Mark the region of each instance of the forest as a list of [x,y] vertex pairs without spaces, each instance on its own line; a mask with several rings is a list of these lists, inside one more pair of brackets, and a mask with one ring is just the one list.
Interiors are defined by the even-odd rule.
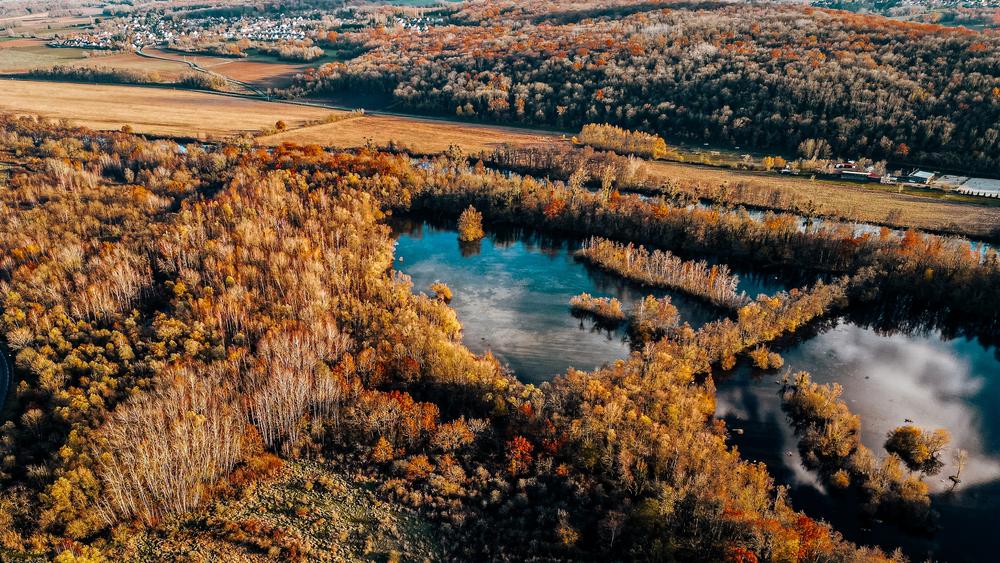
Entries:
[[[137,135],[130,124],[100,132],[63,121],[0,112],[0,560],[99,563],[114,561],[516,561],[893,562],[921,557],[897,536],[931,537],[951,508],[941,497],[957,490],[989,498],[984,461],[958,423],[902,419],[876,431],[847,386],[831,382],[795,346],[832,333],[844,350],[910,330],[966,348],[1000,346],[1000,229],[983,220],[991,246],[916,228],[898,208],[851,226],[852,207],[818,208],[811,192],[781,190],[763,172],[784,168],[808,175],[840,157],[879,167],[924,165],[990,174],[1000,167],[1000,35],[801,5],[651,0],[475,0],[436,7],[368,7],[370,19],[265,46],[206,35],[173,48],[241,57],[259,53],[295,62],[336,60],[301,73],[282,95],[317,100],[349,92],[392,101],[388,110],[557,130],[547,141],[418,155],[401,142],[344,149],[289,143],[271,135],[365,116],[362,109],[305,122],[278,115],[273,127],[198,141]],[[573,332],[620,343],[621,355],[529,383],[501,353],[477,347],[461,303],[481,298],[450,278],[418,281],[396,223],[446,225],[452,251],[472,261],[485,248],[511,253],[521,232],[537,259],[572,268],[593,283],[553,300]],[[735,437],[753,433],[752,420],[727,404],[726,380],[744,377],[768,385],[780,422],[764,427],[782,464],[749,453]],[[764,179],[727,181],[675,174],[681,142],[756,150],[732,166]],[[28,75],[41,80],[164,84],[155,73],[105,67],[54,66]],[[927,364],[941,394],[961,394],[992,382],[955,377],[963,362],[932,362],[924,354],[903,367]],[[831,502],[838,519],[795,496],[787,474],[790,459]],[[286,7],[273,2],[240,5],[192,1],[187,16],[210,17]],[[223,90],[219,76],[186,71],[172,86]],[[893,402],[921,404],[906,383],[883,377]],[[504,311],[479,304],[476,313],[493,324]],[[852,522],[890,532],[887,539],[849,528]],[[847,318],[863,328],[836,333]],[[309,0],[296,5],[326,9],[328,2]],[[21,2],[15,13],[50,2]]]
[[[520,546],[563,556],[601,553],[722,557],[742,550],[770,559],[806,534],[823,540],[802,552],[801,559],[862,557],[830,531],[775,500],[773,485],[760,466],[737,462],[712,414],[711,365],[732,366],[739,354],[759,354],[762,345],[839,306],[848,294],[862,298],[879,286],[948,311],[947,292],[916,292],[911,282],[961,284],[985,297],[997,283],[997,260],[964,260],[938,238],[919,234],[844,239],[839,233],[798,234],[778,215],[759,226],[738,214],[678,207],[464,167],[445,156],[420,169],[406,157],[374,152],[329,153],[316,147],[283,146],[269,152],[242,145],[186,148],[121,133],[97,133],[26,119],[3,121],[4,144],[19,163],[4,189],[3,334],[15,357],[16,391],[4,435],[4,549],[43,553],[123,550],[109,532],[136,520],[151,525],[201,509],[228,481],[265,480],[271,465],[329,450],[349,452],[383,479],[392,496],[450,524],[467,555]],[[469,222],[516,220],[641,239],[669,248],[683,225],[685,246],[711,247],[734,259],[798,260],[822,271],[861,272],[852,279],[741,305],[737,316],[694,331],[681,328],[628,360],[592,374],[573,371],[540,389],[521,384],[490,357],[473,357],[457,340],[461,328],[443,301],[412,295],[405,279],[391,273],[392,244],[379,220],[385,212],[434,208],[457,209],[455,198],[477,204]],[[601,429],[611,402],[617,412],[645,413],[630,423],[623,420],[613,441]],[[496,525],[512,538],[501,547],[474,542]],[[486,507],[474,500],[500,482],[504,485]],[[983,322],[995,328],[996,312],[978,303]],[[725,271],[692,270],[700,275],[726,280]],[[627,389],[656,390],[655,396],[629,396]],[[608,257],[625,250],[603,241]],[[676,512],[662,513],[665,494]],[[706,482],[691,477],[721,472]],[[536,499],[530,511],[519,497]],[[587,491],[571,498],[559,491]]]
[[351,60],[326,64],[302,74],[286,96],[335,94],[343,90],[391,94],[394,108],[492,122],[529,124],[575,131],[587,123],[606,123],[663,137],[668,143],[682,140],[781,150],[788,156],[811,158],[866,158],[904,165],[920,164],[987,174],[1000,166],[1000,39],[996,34],[930,24],[906,23],[878,16],[791,5],[731,5],[726,3],[617,0],[610,2],[465,2],[448,13],[448,25],[434,26],[425,31],[402,28],[348,29],[337,35],[331,47],[364,52]]
[[[179,147],[174,141],[148,140],[126,132],[98,132],[31,118],[2,117],[0,131],[5,160],[12,163],[0,190],[0,333],[13,358],[14,381],[0,438],[0,547],[5,557],[55,558],[60,561],[128,560],[144,553],[137,536],[175,542],[187,534],[192,553],[211,545],[220,558],[321,559],[333,539],[315,539],[322,526],[250,520],[220,507],[270,486],[283,473],[313,462],[329,477],[364,475],[384,501],[410,508],[433,525],[452,558],[755,561],[902,561],[902,556],[852,544],[829,526],[795,510],[762,464],[743,462],[715,413],[714,373],[745,357],[781,365],[766,345],[883,287],[944,310],[957,306],[934,288],[940,282],[982,296],[975,324],[996,322],[997,310],[985,306],[996,287],[998,263],[954,256],[939,238],[920,234],[845,239],[839,232],[797,233],[776,215],[758,226],[736,212],[700,211],[486,170],[452,154],[421,161],[368,148],[345,152],[288,144],[264,150],[244,141]],[[642,255],[649,276],[711,277],[712,298],[731,299],[728,271],[616,244],[638,240],[660,252],[681,247],[718,249],[723,260],[800,260],[805,267],[844,275],[785,292],[732,302],[733,314],[694,330],[667,300],[646,299],[629,315],[648,337],[630,356],[589,373],[572,369],[541,386],[525,384],[488,353],[477,357],[464,347],[447,285],[425,297],[394,269],[393,243],[384,220],[388,214],[437,213],[459,219],[473,240],[501,220],[611,237],[597,246],[609,260]],[[873,492],[857,460],[843,468],[879,517],[912,521],[930,514],[920,470],[940,441],[905,429],[887,443],[893,453],[880,462],[872,452],[855,456],[892,469],[899,478]],[[800,406],[803,431],[826,420]],[[797,405],[794,389],[810,389],[802,378],[785,395]],[[930,287],[912,294],[915,277]],[[580,307],[596,306],[581,295]]]

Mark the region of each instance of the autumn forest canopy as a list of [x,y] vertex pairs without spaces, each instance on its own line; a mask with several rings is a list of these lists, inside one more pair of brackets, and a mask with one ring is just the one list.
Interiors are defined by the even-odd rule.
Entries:
[[[191,44],[158,45],[165,52],[184,52],[184,73],[162,81],[129,34],[108,32],[124,49],[89,55],[135,67],[58,65],[7,76],[57,89],[62,81],[117,83],[97,92],[129,92],[139,112],[176,128],[144,129],[150,123],[84,125],[0,108],[0,561],[672,561],[901,563],[967,547],[950,538],[935,545],[936,533],[962,523],[954,512],[995,516],[1000,467],[987,434],[997,430],[967,416],[927,425],[922,411],[882,429],[855,401],[872,388],[841,362],[838,377],[824,379],[817,358],[791,352],[843,326],[836,345],[863,358],[864,337],[879,344],[874,372],[892,397],[877,397],[919,412],[922,387],[909,386],[892,361],[938,385],[932,391],[989,404],[993,380],[961,378],[1000,359],[1000,225],[993,201],[909,183],[877,184],[887,167],[921,165],[994,176],[1000,170],[1000,34],[799,5],[644,0],[482,0],[428,6],[289,2],[309,17],[289,14],[269,22],[266,34],[302,38],[261,42],[211,68],[245,70],[296,60],[282,85],[219,93],[224,85],[253,86],[187,61],[206,58],[201,24],[219,26],[210,37],[223,52],[236,43],[221,31],[265,23],[241,18],[282,12],[285,4],[178,1],[173,14],[158,4],[109,3],[103,31],[192,19]],[[552,302],[571,332],[621,345],[620,354],[583,367],[561,367],[533,384],[498,348],[475,348],[472,322],[485,325],[491,338],[511,303],[541,309],[537,294]],[[555,300],[550,291],[527,295],[524,269],[493,286],[499,266],[484,255],[512,262],[517,251],[592,282]],[[402,249],[426,228],[453,251],[484,291],[467,291],[445,276],[418,282],[421,256]],[[766,156],[738,155],[731,164],[687,163],[678,142],[734,145]],[[818,176],[835,158],[857,158],[849,170],[875,178],[872,186]],[[742,376],[747,399],[767,422],[735,414],[724,386]],[[544,354],[560,355],[558,339],[544,325],[525,331]],[[892,358],[894,337],[926,337],[912,358]],[[207,133],[207,124],[252,107],[255,119]],[[384,107],[337,112],[319,102],[362,99]],[[767,440],[776,458],[748,451],[737,436]],[[377,127],[406,137],[383,142],[366,135]],[[940,347],[965,350],[935,363]],[[983,215],[962,224],[950,214]]]
[[366,29],[335,34],[330,44],[339,49],[362,50],[360,57],[324,65],[303,74],[288,94],[336,95],[345,90],[389,93],[396,108],[469,119],[556,127],[576,131],[585,123],[608,123],[661,135],[669,142],[680,140],[731,144],[758,149],[773,147],[809,158],[868,158],[988,173],[1000,165],[1000,35],[925,24],[904,23],[883,17],[788,5],[631,1],[593,3],[473,1],[445,11],[447,24],[420,31],[409,28]]
[[[205,549],[302,559],[318,556],[316,535],[223,510],[268,484],[285,464],[338,458],[335,471],[359,471],[378,484],[381,494],[439,524],[452,557],[517,558],[544,553],[556,558],[886,560],[885,554],[851,545],[829,527],[791,509],[762,465],[741,461],[714,414],[713,368],[729,369],[743,354],[764,366],[782,361],[766,344],[852,302],[886,301],[965,319],[965,330],[988,335],[998,326],[995,302],[957,300],[937,288],[962,287],[964,296],[994,294],[1000,275],[995,252],[984,260],[941,239],[916,233],[849,236],[835,229],[801,233],[789,216],[773,215],[761,223],[737,211],[702,210],[469,166],[458,153],[415,164],[408,156],[366,150],[343,152],[288,145],[268,150],[241,143],[185,147],[122,133],[101,133],[23,118],[0,122],[7,157],[16,163],[0,191],[2,326],[17,382],[5,412],[0,532],[5,552],[118,559],[161,550]],[[511,223],[640,242],[675,250],[710,249],[727,261],[755,260],[835,273],[835,279],[771,296],[734,296],[728,270],[605,240],[594,240],[588,258],[626,276],[640,276],[723,304],[736,312],[698,330],[680,322],[669,301],[648,300],[632,314],[646,343],[629,358],[590,373],[573,370],[540,387],[525,385],[489,355],[477,357],[464,348],[446,285],[430,297],[414,293],[407,278],[392,271],[393,245],[383,221],[386,213],[430,213],[458,219],[472,240],[482,236],[482,223]],[[825,432],[827,442],[809,446],[840,488],[855,487],[868,510],[910,526],[925,526],[933,517],[925,484],[900,461],[934,459],[937,453],[912,453],[900,437],[883,460],[857,443],[857,425],[832,436],[824,411],[846,408],[832,392],[794,408],[804,437]],[[233,535],[240,526],[256,530],[250,543]],[[181,522],[174,532],[158,532],[165,522]]]

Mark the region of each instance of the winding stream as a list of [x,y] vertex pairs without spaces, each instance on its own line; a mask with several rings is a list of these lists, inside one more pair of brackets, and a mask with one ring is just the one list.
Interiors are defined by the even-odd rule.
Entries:
[[[946,465],[937,476],[925,478],[933,493],[932,506],[939,512],[941,529],[931,537],[915,537],[887,524],[861,525],[856,505],[825,493],[815,474],[801,465],[796,439],[780,407],[777,381],[782,373],[759,374],[743,364],[718,382],[717,414],[734,430],[732,440],[746,459],[765,462],[777,481],[788,486],[794,506],[833,523],[850,540],[892,548],[900,545],[914,561],[930,556],[947,561],[991,560],[995,519],[1000,513],[1000,412],[993,407],[1000,401],[1000,354],[997,349],[965,338],[946,338],[936,331],[888,332],[867,327],[865,320],[844,317],[830,321],[782,349],[786,371],[808,370],[816,381],[841,383],[849,408],[861,417],[864,444],[881,456],[887,431],[910,420],[923,428],[947,428],[953,441],[945,456]],[[396,219],[392,225],[397,239],[397,269],[413,277],[414,291],[428,292],[429,283],[443,280],[455,293],[452,303],[463,326],[464,343],[477,354],[489,350],[525,381],[539,384],[572,366],[586,371],[629,354],[629,344],[623,333],[599,329],[590,321],[573,318],[566,304],[571,296],[582,292],[618,298],[627,306],[649,293],[670,294],[683,319],[696,327],[726,314],[701,301],[672,292],[652,292],[573,260],[578,241],[548,238],[531,232],[494,233],[475,245],[459,244],[455,230]],[[786,287],[774,276],[738,270],[740,289],[751,295],[776,292]],[[953,473],[951,451],[964,448],[969,455],[959,488],[951,493],[946,476]]]

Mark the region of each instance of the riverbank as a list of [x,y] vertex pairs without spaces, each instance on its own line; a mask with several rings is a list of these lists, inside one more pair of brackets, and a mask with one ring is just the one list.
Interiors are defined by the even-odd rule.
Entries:
[[[787,485],[795,506],[836,524],[853,542],[890,548],[902,546],[915,561],[928,557],[956,561],[983,559],[989,548],[981,542],[995,513],[1000,476],[996,471],[1000,453],[1000,420],[989,407],[1000,399],[1000,382],[990,375],[1000,372],[996,348],[920,325],[903,323],[894,314],[876,315],[866,310],[850,310],[846,316],[817,321],[772,345],[786,360],[782,371],[757,371],[744,359],[730,373],[717,372],[716,416],[728,422],[730,440],[746,459],[764,462],[779,484]],[[523,230],[490,232],[478,247],[461,247],[453,227],[396,219],[392,222],[397,238],[396,269],[412,276],[417,293],[437,279],[454,289],[453,307],[463,325],[463,343],[478,353],[490,352],[524,380],[540,384],[570,366],[585,369],[626,357],[631,351],[621,334],[573,317],[562,297],[576,291],[617,299],[628,307],[646,291],[618,277],[572,262],[567,240]],[[782,412],[776,379],[798,370],[809,370],[817,382],[842,384],[850,408],[862,417],[862,443],[882,456],[885,432],[909,419],[926,428],[944,427],[953,434],[953,448],[967,451],[970,459],[958,491],[949,493],[939,479],[955,471],[950,459],[939,477],[929,478],[933,508],[939,512],[941,529],[933,536],[908,535],[891,524],[860,518],[852,498],[830,494],[802,464],[797,439]],[[674,295],[682,319],[697,328],[726,314]],[[785,288],[776,280],[754,270],[738,272],[741,280],[767,279],[757,291],[770,294]]]

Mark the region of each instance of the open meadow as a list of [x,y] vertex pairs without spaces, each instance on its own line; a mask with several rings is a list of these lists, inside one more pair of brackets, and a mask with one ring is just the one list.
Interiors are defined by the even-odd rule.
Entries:
[[0,41],[0,72],[8,73],[25,71],[38,68],[48,68],[59,65],[67,65],[89,60],[82,49],[68,48],[55,49],[46,46],[43,40],[17,38]]
[[77,124],[99,129],[118,129],[126,123],[138,132],[157,135],[202,138],[234,135],[246,132],[252,133],[274,125],[277,120],[284,120],[291,128],[331,115],[331,110],[287,104],[279,106],[267,102],[167,88],[145,88],[108,85],[89,85],[7,80],[0,89],[0,111],[70,120]]
[[453,145],[459,146],[467,155],[474,155],[505,143],[526,144],[561,142],[559,135],[525,129],[483,125],[458,123],[429,119],[382,115],[368,115],[363,117],[288,131],[262,138],[260,142],[270,145],[292,142],[300,144],[314,144],[342,148],[364,146],[369,140],[377,145],[385,145],[393,142],[401,144],[416,153],[431,154],[443,152]]

